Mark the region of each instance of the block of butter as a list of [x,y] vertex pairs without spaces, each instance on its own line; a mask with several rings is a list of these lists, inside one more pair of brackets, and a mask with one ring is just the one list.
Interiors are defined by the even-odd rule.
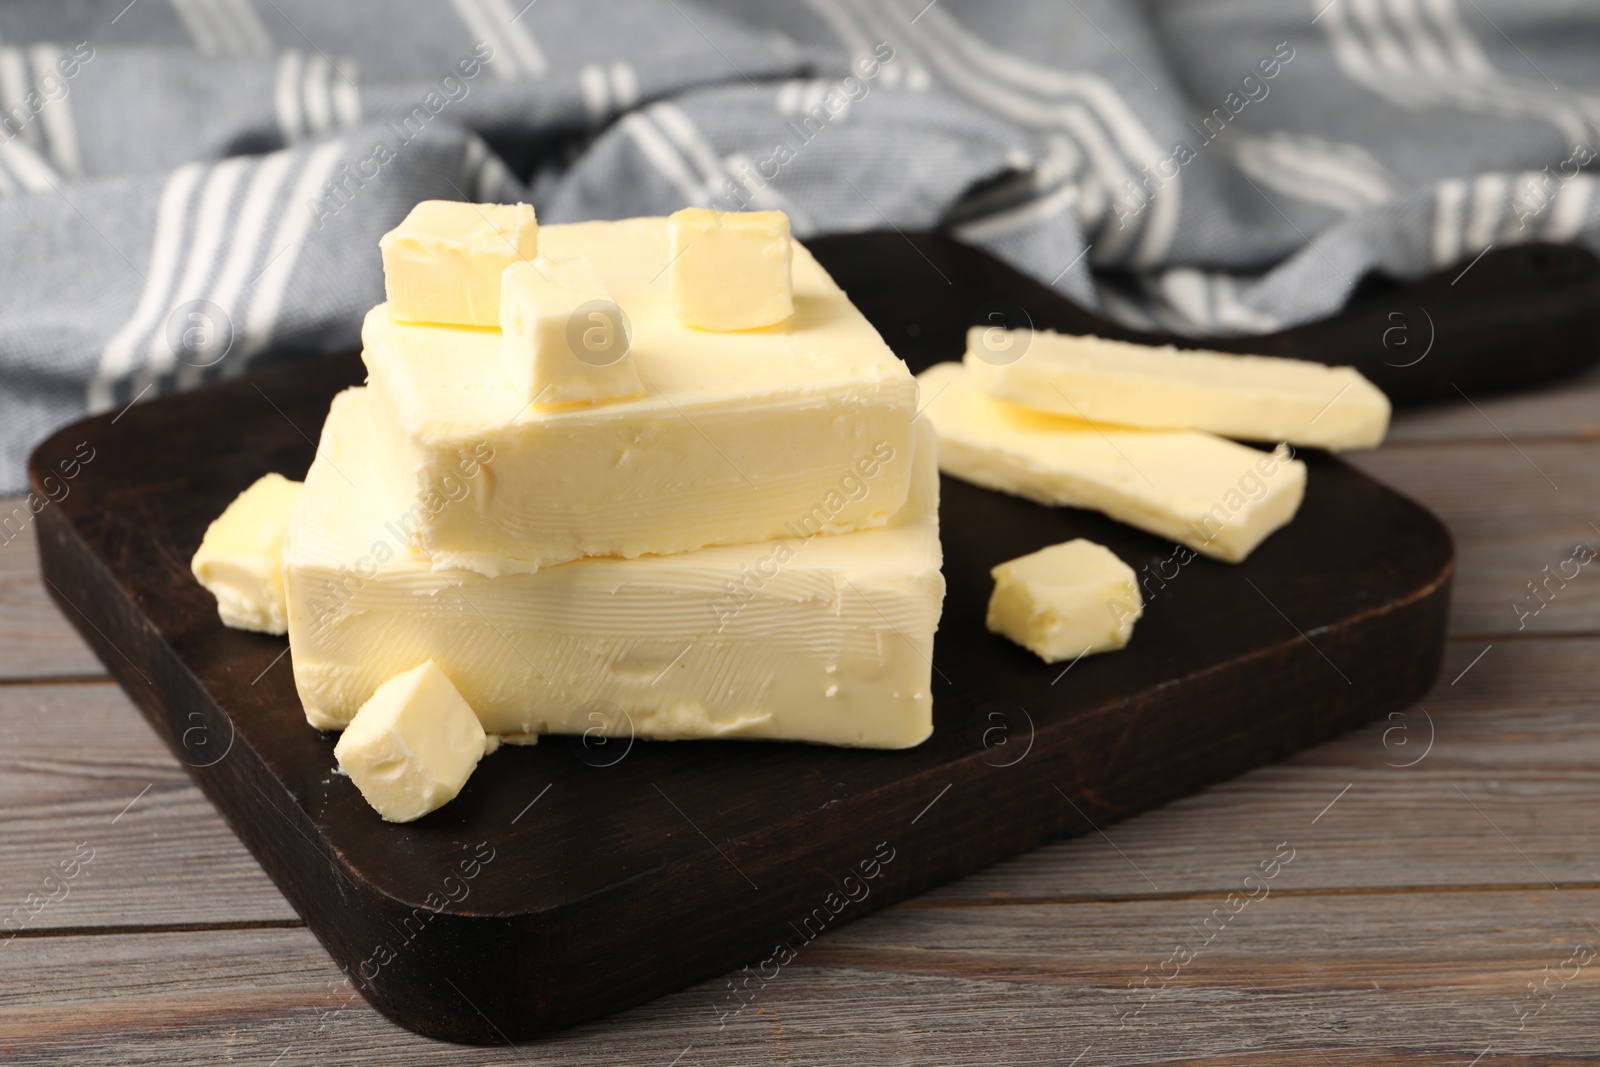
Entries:
[[1033,410],[995,399],[975,387],[964,365],[944,362],[918,376],[925,400],[925,416],[938,429],[940,469],[970,482],[1048,504],[1089,508],[1222,561],[1241,562],[1263,539],[1292,519],[1303,497],[1307,468],[1281,450],[1269,454],[1204,432],[1140,430],[1094,424]]
[[[741,333],[713,333],[683,327],[671,310],[664,275],[670,256],[664,217],[544,227],[539,242],[547,257],[588,257],[633,325],[630,355],[647,392],[640,398],[552,409],[530,404],[505,371],[497,332],[400,323],[385,304],[367,314],[362,336],[382,471],[403,502],[388,519],[440,566],[463,566],[488,575],[530,570],[586,556],[634,557],[769,540],[795,529],[840,532],[881,525],[902,507],[909,485],[916,382],[859,311],[803,247],[793,249],[798,312],[778,328]],[[863,481],[860,465],[875,461],[876,476]]]
[[1134,571],[1107,548],[1082,538],[1045,548],[994,567],[990,573],[996,583],[987,609],[986,628],[1027,648],[1049,663],[1125,647],[1143,607]]
[[998,399],[1070,417],[1140,428],[1203,430],[1229,437],[1335,450],[1374,448],[1384,439],[1392,407],[1385,394],[1352,367],[1332,367],[1303,360],[1158,347],[1042,331],[998,337],[994,328],[972,327],[964,360],[974,385]]
[[409,822],[430,813],[455,797],[488,749],[488,739],[475,714],[444,673],[430,660],[384,681],[354,715],[334,748],[336,759],[372,807],[388,822]]
[[416,205],[400,224],[380,239],[388,302],[395,317],[407,321],[499,327],[501,274],[510,263],[536,258],[539,233],[532,207],[525,205],[476,204],[450,201],[424,201]]
[[[636,559],[590,559],[494,578],[463,570],[437,570],[398,539],[383,518],[401,506],[372,468],[380,450],[368,418],[369,389],[353,389],[336,398],[284,546],[294,676],[309,722],[322,730],[343,726],[387,677],[429,658],[446,673],[490,733],[516,739],[546,733],[581,733],[592,728],[643,738],[766,738],[883,748],[915,746],[931,732],[931,655],[944,592],[937,515],[938,480],[931,434],[921,425],[908,501],[886,526],[838,536],[813,536],[797,531],[772,541]],[[869,465],[854,475],[863,485],[887,472]]]
[[639,396],[645,393],[630,353],[628,331],[621,311],[588,259],[540,259],[508,265],[502,276],[500,313],[502,361],[515,388],[530,404],[541,406],[600,402]]
[[196,580],[215,596],[223,624],[235,628],[282,635],[286,630],[282,573],[282,548],[285,529],[302,492],[302,485],[274,473],[265,475],[240,494],[207,529],[190,565]]
[[672,258],[669,273],[672,307],[683,325],[711,331],[736,331],[775,325],[789,318],[794,310],[791,270],[792,246],[789,218],[781,211],[725,212],[702,208],[684,208],[668,218],[668,231]]

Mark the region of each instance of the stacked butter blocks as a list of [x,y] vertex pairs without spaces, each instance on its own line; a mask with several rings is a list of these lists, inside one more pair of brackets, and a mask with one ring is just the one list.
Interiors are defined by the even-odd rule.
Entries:
[[754,737],[888,748],[916,745],[931,732],[930,656],[943,598],[933,431],[916,423],[916,381],[776,213],[679,215],[537,228],[530,208],[424,203],[382,242],[389,300],[369,312],[362,331],[368,384],[337,396],[284,542],[284,581],[295,678],[310,723],[341,730],[388,680],[432,662],[492,736],[524,742],[546,733],[629,735],[645,738]]

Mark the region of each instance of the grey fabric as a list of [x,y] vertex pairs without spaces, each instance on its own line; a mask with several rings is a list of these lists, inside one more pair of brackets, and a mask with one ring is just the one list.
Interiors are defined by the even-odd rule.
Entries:
[[942,227],[1120,321],[1201,336],[1270,330],[1333,312],[1368,270],[1409,278],[1471,260],[1491,245],[1540,239],[1600,245],[1600,204],[1589,169],[1600,111],[1600,8],[1547,0],[787,0],[765,4],[715,0],[11,0],[0,8],[0,392],[0,493],[20,491],[27,449],[55,425],[239,372],[264,360],[352,348],[363,311],[383,296],[376,242],[419,198],[530,199],[544,223],[665,212],[687,204],[786,209],[798,232]]

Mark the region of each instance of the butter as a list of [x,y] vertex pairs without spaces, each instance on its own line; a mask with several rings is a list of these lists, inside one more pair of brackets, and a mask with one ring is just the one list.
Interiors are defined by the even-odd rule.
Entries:
[[1242,562],[1261,541],[1293,518],[1303,497],[1307,468],[1281,451],[1265,453],[1207,433],[1129,429],[1060,417],[994,399],[976,388],[962,364],[943,363],[925,370],[918,379],[927,401],[924,417],[938,429],[940,469],[963,480],[1044,503],[1089,508],[1151,533],[1183,543],[1205,555],[1228,562]]
[[334,748],[340,768],[347,773],[370,805],[388,822],[411,822],[431,812],[456,797],[488,748],[488,738],[473,711],[440,668],[430,660],[386,680],[356,712]]
[[[1185,350],[1037,331],[1029,338],[1010,335],[998,339],[991,328],[972,327],[964,362],[976,387],[1000,399],[1068,417],[1141,428],[1202,430],[1229,437],[1335,450],[1373,448],[1383,442],[1392,408],[1385,394],[1352,367],[1335,367],[1294,359]],[[990,353],[1015,351],[1019,340],[1028,340],[1022,357],[1001,363]]]
[[669,216],[668,228],[672,259],[669,270],[672,307],[678,319],[684,325],[710,331],[738,331],[775,325],[789,318],[794,310],[791,274],[792,244],[789,219],[782,211],[725,212],[702,208],[686,208]]
[[501,274],[513,262],[532,260],[537,254],[539,233],[533,209],[527,205],[477,204],[437,200],[418,203],[398,226],[384,235],[379,242],[384,269],[387,298],[396,318],[406,321],[499,327]]
[[591,730],[642,738],[767,738],[883,748],[915,746],[931,732],[931,655],[944,592],[937,518],[938,480],[931,432],[919,425],[918,443],[851,470],[869,496],[902,467],[912,491],[884,526],[836,536],[815,536],[800,527],[775,540],[630,560],[599,557],[495,578],[464,570],[438,570],[396,536],[384,519],[404,506],[373,468],[383,451],[369,420],[370,389],[353,389],[336,397],[284,547],[294,677],[308,720],[319,729],[340,728],[388,677],[430,658],[448,675],[488,732],[510,738]]
[[538,260],[510,264],[502,274],[500,312],[502,361],[516,391],[531,404],[549,406],[571,403],[592,403],[639,396],[645,392],[631,357],[625,319],[594,268],[585,258]]
[[770,330],[728,334],[689,329],[677,321],[667,295],[666,270],[671,256],[664,217],[544,227],[539,242],[547,258],[587,257],[633,325],[629,354],[646,391],[640,398],[558,408],[532,405],[506,372],[498,332],[400,323],[385,304],[369,312],[362,331],[381,472],[402,502],[384,517],[441,566],[467,567],[489,575],[531,570],[587,556],[637,557],[788,537],[790,527],[836,533],[884,525],[904,504],[910,481],[910,462],[887,463],[869,480],[858,469],[878,454],[911,457],[917,386],[908,370],[804,247],[794,247],[795,315]]
[[987,610],[986,628],[1016,642],[1051,663],[1126,646],[1143,608],[1134,571],[1107,548],[1085,539],[1075,539],[1002,563],[991,570],[995,585]]
[[280,635],[286,632],[282,562],[282,547],[285,530],[302,491],[302,485],[274,473],[265,475],[240,494],[207,529],[190,565],[196,580],[215,596],[221,621],[229,627]]

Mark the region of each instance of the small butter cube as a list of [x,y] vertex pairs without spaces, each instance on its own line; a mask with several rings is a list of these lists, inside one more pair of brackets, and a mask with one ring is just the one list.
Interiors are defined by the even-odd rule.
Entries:
[[302,485],[275,473],[264,476],[240,494],[208,528],[190,565],[198,582],[216,597],[221,622],[230,627],[280,635],[286,633],[286,614],[282,570],[284,532],[301,495]]
[[592,264],[586,258],[551,258],[510,264],[502,275],[500,308],[501,356],[511,380],[524,399],[539,406],[606,401],[641,396],[645,392],[630,353],[627,323]]
[[771,326],[788,319],[793,313],[791,270],[792,248],[789,219],[782,211],[724,212],[688,207],[669,216],[671,301],[677,318],[684,325],[712,331],[732,331]]
[[419,666],[386,680],[358,710],[335,747],[335,757],[371,806],[388,822],[410,822],[453,800],[490,746],[477,716],[442,671],[430,659]]
[[1053,663],[1090,653],[1124,648],[1143,609],[1134,571],[1104,546],[1078,538],[1012,560],[991,569],[996,584],[988,606],[986,626]]
[[535,258],[538,230],[533,207],[524,204],[504,205],[425,200],[414,207],[401,224],[380,239],[388,302],[395,317],[404,321],[498,327],[502,272],[512,263]]

